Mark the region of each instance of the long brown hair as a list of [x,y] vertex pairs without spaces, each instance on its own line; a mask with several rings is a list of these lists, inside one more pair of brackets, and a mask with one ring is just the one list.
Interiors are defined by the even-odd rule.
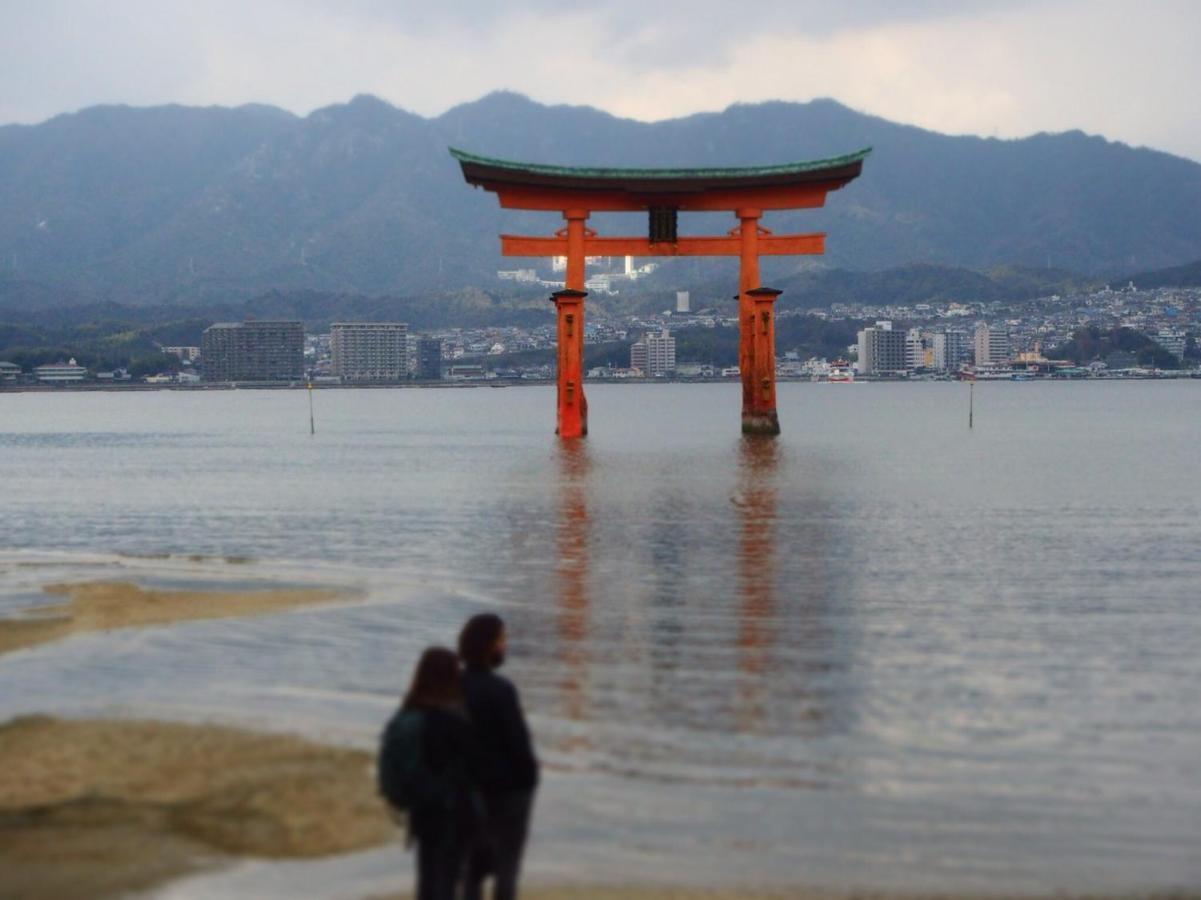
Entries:
[[451,708],[462,706],[463,699],[461,671],[457,655],[448,649],[436,646],[427,648],[423,653],[415,669],[410,687],[403,701],[403,709]]

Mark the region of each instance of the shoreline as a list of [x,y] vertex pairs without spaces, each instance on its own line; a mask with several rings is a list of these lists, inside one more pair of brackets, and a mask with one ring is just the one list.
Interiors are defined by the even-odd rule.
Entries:
[[325,588],[271,588],[259,590],[218,590],[214,589],[168,590],[145,588],[132,582],[97,580],[43,585],[45,594],[66,597],[63,601],[24,607],[11,616],[0,618],[0,655],[57,641],[78,634],[115,629],[147,627],[199,620],[263,615],[334,602],[347,597],[346,592]]
[[[120,393],[156,392],[271,391],[308,390],[310,384],[302,382],[257,382],[182,384],[99,384],[95,383],[65,384],[0,384],[0,394],[40,394],[101,392]],[[454,390],[482,388],[538,387],[555,386],[555,379],[497,378],[459,381],[363,383],[312,383],[312,390]],[[982,378],[977,382],[991,384],[1068,383],[1109,383],[1201,381],[1201,371],[1180,370],[1178,374],[1131,375],[1092,377],[1058,377]],[[740,385],[740,379],[731,377],[699,378],[609,378],[585,379],[585,385],[703,385],[719,384]],[[959,383],[970,380],[951,377],[918,378],[859,378],[847,384],[909,384]],[[832,383],[805,376],[777,376],[776,383],[823,384]]]
[[[0,723],[0,896],[63,900],[109,900],[133,894],[149,897],[189,891],[189,885],[237,872],[239,863],[352,859],[355,852],[396,847],[396,882],[405,883],[405,890],[368,891],[359,900],[411,900],[412,852],[402,850],[402,832],[387,814],[375,788],[370,751],[323,744],[309,739],[222,726],[133,719],[63,719],[32,714]],[[533,900],[1201,900],[1201,891],[1195,888],[1080,892],[1060,889],[1032,892],[856,889],[807,886],[756,885],[711,887],[685,884],[589,883],[529,875],[521,895]]]

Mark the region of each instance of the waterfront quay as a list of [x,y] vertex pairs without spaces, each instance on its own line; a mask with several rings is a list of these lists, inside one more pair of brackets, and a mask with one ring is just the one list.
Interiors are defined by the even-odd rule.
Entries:
[[[786,292],[779,300],[775,370],[779,380],[844,380],[843,372],[858,380],[927,379],[973,375],[977,378],[1173,378],[1194,374],[1201,363],[1201,288],[1144,289],[1128,285],[1012,302],[956,300],[934,303],[903,303],[853,299],[818,307],[794,305]],[[553,321],[535,326],[504,325],[417,330],[402,322],[335,323],[329,330],[314,330],[301,321],[214,323],[188,345],[157,345],[155,356],[138,364],[108,365],[80,356],[37,361],[19,347],[0,349],[0,389],[212,387],[230,382],[276,387],[291,384],[370,386],[475,382],[540,383],[555,379]],[[585,378],[591,381],[738,379],[737,318],[730,302],[698,292],[683,292],[675,310],[614,315],[598,303],[584,324]]]

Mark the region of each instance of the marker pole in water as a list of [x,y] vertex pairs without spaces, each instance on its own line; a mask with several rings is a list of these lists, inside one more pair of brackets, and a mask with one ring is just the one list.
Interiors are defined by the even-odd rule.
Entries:
[[310,410],[310,431],[311,435],[315,435],[315,425],[313,401],[313,385],[310,380],[307,385]]
[[974,389],[975,379],[972,379],[969,383],[969,429],[973,429],[974,409]]

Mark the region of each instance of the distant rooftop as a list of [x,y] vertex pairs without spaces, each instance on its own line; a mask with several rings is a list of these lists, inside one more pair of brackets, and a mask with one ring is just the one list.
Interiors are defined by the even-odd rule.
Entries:
[[217,322],[212,324],[205,330],[224,329],[239,329],[247,326],[266,325],[276,326],[279,325],[295,325],[302,324],[301,320],[271,320],[250,319],[240,322]]

